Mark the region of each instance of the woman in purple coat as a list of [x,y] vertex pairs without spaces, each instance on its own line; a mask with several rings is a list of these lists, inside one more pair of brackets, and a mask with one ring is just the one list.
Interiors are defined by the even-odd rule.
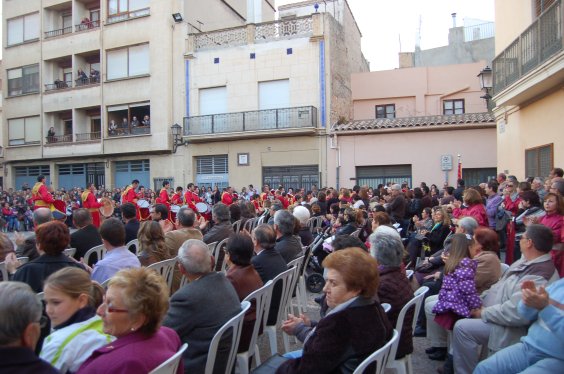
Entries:
[[[143,268],[133,268],[120,271],[111,278],[104,300],[97,311],[103,321],[103,329],[104,333],[115,336],[115,341],[94,351],[80,368],[78,373],[148,373],[175,354],[181,346],[181,342],[175,331],[160,325],[168,308],[168,287],[163,278],[151,269]],[[181,362],[176,373],[181,374],[184,366]]]

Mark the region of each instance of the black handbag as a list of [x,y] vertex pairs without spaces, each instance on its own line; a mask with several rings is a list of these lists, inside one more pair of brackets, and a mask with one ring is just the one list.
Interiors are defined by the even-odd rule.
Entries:
[[269,358],[259,366],[252,370],[251,374],[271,374],[275,372],[282,364],[290,359],[283,356],[279,354],[275,354]]

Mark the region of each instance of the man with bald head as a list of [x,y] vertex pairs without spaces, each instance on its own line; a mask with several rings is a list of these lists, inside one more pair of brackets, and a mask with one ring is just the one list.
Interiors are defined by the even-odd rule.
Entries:
[[[190,282],[180,289],[171,297],[169,310],[164,320],[163,325],[174,329],[184,343],[188,343],[188,348],[184,353],[184,372],[199,373],[204,372],[210,343],[214,335],[224,324],[241,310],[239,299],[235,290],[222,272],[212,272],[212,258],[207,245],[202,240],[190,239],[183,243],[178,252],[179,269],[183,276]],[[228,336],[228,340],[222,340],[219,345],[214,372],[226,372],[227,354],[232,336]]]

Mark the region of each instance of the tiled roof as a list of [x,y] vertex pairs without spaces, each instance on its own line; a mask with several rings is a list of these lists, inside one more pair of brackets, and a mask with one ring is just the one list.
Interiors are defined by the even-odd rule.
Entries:
[[421,128],[443,127],[446,126],[452,127],[474,125],[493,125],[496,123],[494,115],[488,112],[483,113],[467,113],[459,115],[443,115],[416,117],[409,117],[390,119],[355,120],[340,124],[334,124],[331,131],[345,133],[351,131],[376,130],[410,129]]

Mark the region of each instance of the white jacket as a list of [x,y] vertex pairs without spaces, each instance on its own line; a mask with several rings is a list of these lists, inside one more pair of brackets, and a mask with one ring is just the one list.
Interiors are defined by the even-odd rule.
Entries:
[[89,358],[93,351],[115,340],[114,337],[103,333],[102,326],[103,322],[97,315],[88,320],[70,325],[55,331],[48,336],[45,340],[39,357],[48,362],[63,373],[70,372],[75,373],[85,360]]

